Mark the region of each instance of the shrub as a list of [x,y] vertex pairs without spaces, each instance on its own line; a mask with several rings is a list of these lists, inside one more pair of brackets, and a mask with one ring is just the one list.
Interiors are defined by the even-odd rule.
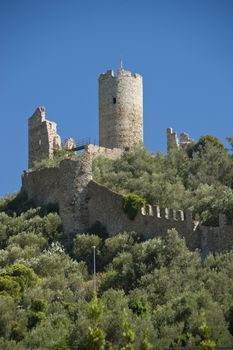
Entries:
[[40,299],[36,299],[32,301],[31,306],[31,310],[35,312],[46,312],[47,308],[47,301],[45,300]]
[[144,206],[145,208],[146,202],[143,198],[142,198],[137,195],[133,194],[128,194],[130,195],[125,195],[123,198],[123,209],[124,211],[128,216],[130,220],[133,220],[136,216],[138,212],[138,208],[139,209]]

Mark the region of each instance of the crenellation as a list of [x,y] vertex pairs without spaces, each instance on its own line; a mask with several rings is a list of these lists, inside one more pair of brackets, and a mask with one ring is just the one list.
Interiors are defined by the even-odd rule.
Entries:
[[176,217],[177,221],[184,221],[184,212],[181,210],[177,210],[176,213]]
[[177,211],[174,209],[170,209],[169,216],[169,218],[173,220],[177,220]]
[[154,205],[153,207],[153,211],[154,215],[156,218],[160,218],[160,209],[158,205]]
[[145,209],[146,215],[153,216],[153,213],[152,206],[148,204],[147,203]]
[[114,77],[115,75],[114,76],[114,71],[113,70],[109,70],[105,73],[101,73],[99,77],[99,80],[106,79],[109,77]]
[[160,215],[161,219],[168,219],[169,216],[169,212],[168,208],[160,208]]

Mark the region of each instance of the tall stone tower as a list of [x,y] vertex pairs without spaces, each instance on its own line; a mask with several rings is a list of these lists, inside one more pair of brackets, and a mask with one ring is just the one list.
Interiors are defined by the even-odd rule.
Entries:
[[54,152],[55,150],[59,150],[61,147],[61,141],[60,137],[57,133],[56,127],[56,123],[51,121],[46,120],[45,115],[45,107],[38,107],[31,117],[29,118],[28,123],[28,135],[29,151],[28,164],[29,168],[32,168],[35,162],[39,162],[44,159],[49,159],[53,158]]
[[143,143],[143,88],[142,77],[138,74],[133,74],[129,71],[124,70],[122,67],[118,69],[118,74],[116,77],[111,69],[104,74],[101,74],[99,78],[99,142],[101,146],[108,148],[118,148],[126,150],[131,149],[136,145]]

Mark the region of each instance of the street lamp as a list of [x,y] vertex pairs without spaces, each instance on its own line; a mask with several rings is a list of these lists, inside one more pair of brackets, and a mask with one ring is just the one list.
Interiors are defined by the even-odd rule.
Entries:
[[93,250],[93,287],[95,293],[96,290],[96,246],[92,246]]

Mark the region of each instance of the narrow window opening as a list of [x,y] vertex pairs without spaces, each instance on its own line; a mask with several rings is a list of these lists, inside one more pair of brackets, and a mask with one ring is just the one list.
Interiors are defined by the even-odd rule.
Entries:
[[116,104],[116,97],[113,97],[113,104]]

